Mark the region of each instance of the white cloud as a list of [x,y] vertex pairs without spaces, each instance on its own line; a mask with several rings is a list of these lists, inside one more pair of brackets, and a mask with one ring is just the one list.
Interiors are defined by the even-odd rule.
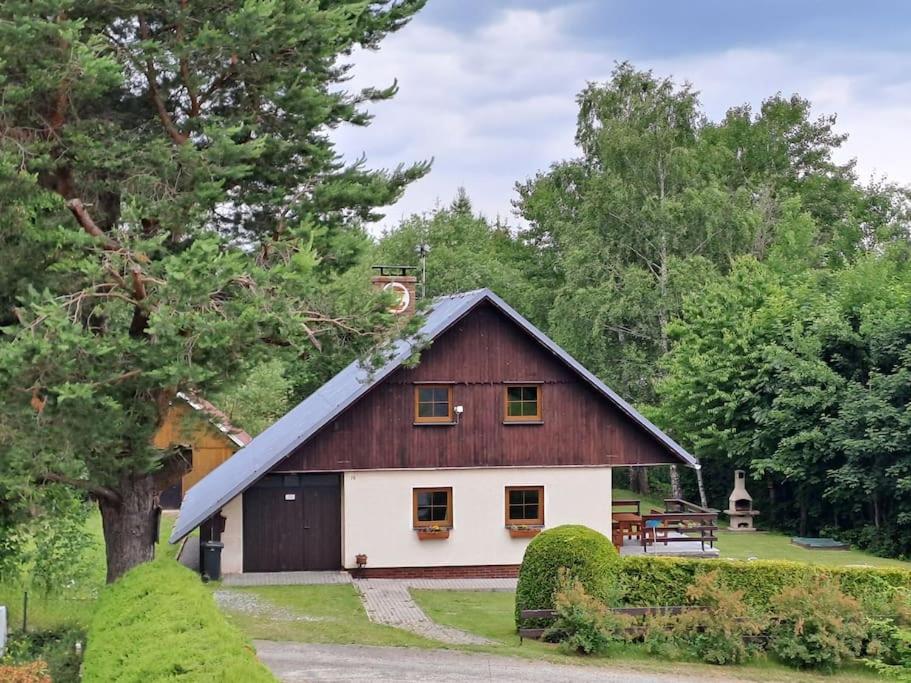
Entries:
[[[550,163],[574,155],[575,97],[587,81],[607,79],[616,61],[625,58],[612,44],[581,46],[572,35],[573,6],[543,11],[507,9],[496,14],[491,22],[472,32],[461,33],[417,20],[385,41],[378,52],[358,53],[352,88],[385,85],[398,77],[401,92],[391,101],[373,106],[374,123],[365,129],[342,129],[334,134],[340,149],[350,158],[365,152],[370,166],[383,167],[434,157],[434,167],[429,176],[411,186],[402,200],[389,210],[384,226],[394,225],[405,214],[430,210],[437,200],[449,201],[458,186],[465,186],[476,207],[489,216],[510,216],[514,183],[547,168]],[[717,119],[728,107],[748,101],[756,107],[770,94],[799,92],[813,102],[817,113],[838,112],[840,129],[851,134],[842,158],[857,157],[860,175],[885,174],[894,180],[911,183],[911,136],[911,89],[906,87],[911,59],[908,54],[852,53],[842,47],[821,49],[810,44],[762,49],[739,49],[710,54],[637,60],[636,65],[694,83],[710,116]]]

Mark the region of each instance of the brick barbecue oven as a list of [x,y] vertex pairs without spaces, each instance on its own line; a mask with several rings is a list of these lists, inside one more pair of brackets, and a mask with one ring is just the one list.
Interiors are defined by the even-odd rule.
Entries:
[[730,531],[754,531],[753,518],[760,513],[752,508],[752,498],[745,488],[745,471],[736,469],[734,477],[734,489],[730,495],[728,509],[724,511],[730,518]]

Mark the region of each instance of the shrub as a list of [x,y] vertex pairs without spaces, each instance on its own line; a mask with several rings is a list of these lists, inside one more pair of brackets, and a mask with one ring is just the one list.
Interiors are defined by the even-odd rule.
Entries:
[[882,675],[903,681],[911,681],[911,628],[901,625],[890,619],[881,619],[871,622],[867,650],[869,658],[865,660],[865,664]]
[[[81,628],[72,626],[62,626],[57,628],[37,631],[11,633],[8,640],[5,660],[15,663],[42,661],[45,665],[51,678],[56,683],[76,683],[80,680],[79,671],[82,657],[76,650],[76,642],[85,643],[85,633]],[[0,676],[0,681],[6,680]]]
[[51,683],[52,679],[48,672],[47,666],[45,662],[39,660],[28,664],[6,665],[0,665],[0,681],[7,683]]
[[898,589],[911,589],[911,571],[897,568],[829,567],[786,561],[749,561],[634,556],[621,558],[619,568],[623,603],[636,606],[655,605],[681,605],[687,603],[686,589],[693,584],[699,575],[712,571],[718,571],[720,584],[730,590],[742,590],[745,603],[767,614],[771,609],[771,600],[788,587],[808,585],[819,579],[839,584],[846,594],[859,600],[865,611],[876,614],[882,605],[890,603]]
[[554,595],[554,608],[556,612],[556,621],[544,631],[544,640],[559,641],[567,650],[584,654],[604,654],[612,643],[624,640],[624,630],[630,620],[616,615],[603,603],[589,595],[580,581],[570,575],[564,567],[559,570],[558,588]]
[[858,601],[844,594],[834,582],[817,579],[811,585],[789,587],[771,601],[774,614],[769,648],[784,663],[800,668],[814,668],[832,672],[845,661],[860,654],[861,647],[866,634],[864,618]]
[[520,619],[521,609],[552,609],[554,605],[554,594],[558,587],[560,569],[565,568],[569,576],[579,581],[589,595],[607,605],[615,604],[619,596],[617,577],[618,554],[611,542],[600,533],[581,525],[563,525],[540,533],[528,545],[519,571],[516,594],[516,622],[518,627],[531,626],[533,621]]
[[84,662],[84,682],[119,683],[178,679],[182,681],[242,681],[254,683],[275,680],[256,658],[252,649],[237,630],[229,625],[215,604],[211,594],[194,573],[171,560],[162,559],[135,567],[103,592],[89,630]]
[[738,664],[747,661],[757,649],[746,641],[762,633],[763,624],[752,612],[751,608],[743,601],[743,592],[730,590],[721,585],[719,571],[699,575],[687,591],[687,597],[692,603],[705,607],[706,611],[687,612],[678,616],[673,627],[675,638],[684,650],[696,658],[711,664]]
[[665,660],[675,660],[683,658],[681,650],[681,639],[677,636],[679,620],[678,616],[658,614],[642,618],[640,635],[641,643],[648,654],[653,655]]
[[904,681],[911,681],[911,592],[903,591],[896,597],[891,613],[868,621],[868,638],[865,654],[869,657],[865,663],[882,675]]

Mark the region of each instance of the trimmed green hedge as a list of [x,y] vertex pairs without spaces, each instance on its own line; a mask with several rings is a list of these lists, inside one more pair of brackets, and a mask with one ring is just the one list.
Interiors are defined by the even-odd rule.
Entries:
[[169,680],[192,681],[236,681],[274,683],[275,679],[257,659],[252,648],[237,629],[229,625],[215,604],[212,595],[195,574],[172,560],[162,559],[136,567],[103,591],[89,630],[84,663],[84,682],[125,683]]
[[744,592],[744,602],[764,611],[769,610],[771,598],[786,588],[798,585],[807,585],[817,577],[837,581],[844,592],[860,601],[867,611],[877,611],[890,602],[895,588],[911,589],[911,572],[900,568],[860,567],[832,567],[785,561],[761,560],[750,561],[636,556],[622,557],[619,570],[624,603],[633,606],[687,604],[686,591],[698,574],[719,570],[722,586]]
[[515,614],[517,627],[533,626],[534,622],[520,619],[520,612],[524,609],[550,609],[554,607],[553,596],[557,586],[560,567],[568,569],[572,576],[581,582],[588,594],[607,604],[615,602],[620,595],[617,579],[617,563],[620,558],[610,540],[600,533],[582,525],[563,525],[544,531],[535,537],[527,546],[519,572],[517,585]]

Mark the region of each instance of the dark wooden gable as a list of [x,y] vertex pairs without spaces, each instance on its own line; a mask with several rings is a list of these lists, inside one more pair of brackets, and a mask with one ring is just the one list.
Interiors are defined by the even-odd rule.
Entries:
[[[658,441],[492,305],[483,303],[448,330],[421,354],[420,364],[412,369],[401,367],[275,467],[271,471],[324,471],[358,469],[506,466],[655,464],[678,462]],[[414,425],[414,382],[452,382],[453,404],[465,407],[459,425]],[[542,382],[543,424],[503,424],[504,382]]]

